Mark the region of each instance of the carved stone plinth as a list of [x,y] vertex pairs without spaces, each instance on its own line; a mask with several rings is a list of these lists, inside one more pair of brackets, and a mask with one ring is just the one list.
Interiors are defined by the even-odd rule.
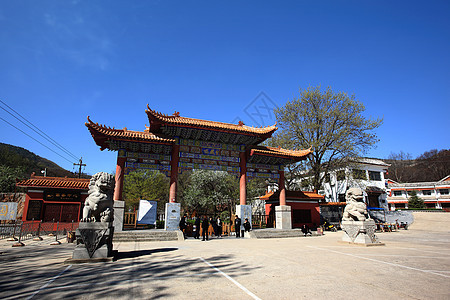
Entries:
[[170,202],[165,204],[165,220],[164,229],[167,231],[172,231],[179,230],[180,214],[181,208],[181,204],[179,203],[170,203]]
[[364,221],[342,221],[341,227],[344,232],[342,239],[342,241],[354,244],[369,245],[385,245],[380,242],[375,234],[376,225],[373,219],[368,219]]
[[112,242],[114,229],[112,222],[105,223],[99,222],[80,222],[79,227],[76,231],[76,235],[77,245],[72,256],[72,260],[90,260],[97,261],[100,259],[112,258],[113,254],[112,252],[113,248]]
[[276,229],[292,229],[291,210],[291,206],[285,205],[280,205],[275,207],[276,223]]
[[114,213],[114,221],[113,221],[115,232],[119,232],[123,231],[123,221],[124,217],[125,201],[117,200],[116,199],[113,203]]

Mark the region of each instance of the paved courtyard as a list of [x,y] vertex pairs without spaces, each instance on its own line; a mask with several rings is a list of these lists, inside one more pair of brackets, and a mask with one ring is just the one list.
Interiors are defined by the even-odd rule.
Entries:
[[181,242],[163,242],[115,243],[115,247],[119,252],[118,260],[111,263],[68,265],[63,264],[64,260],[70,257],[74,245],[65,243],[57,246],[49,246],[50,237],[38,242],[29,242],[27,246],[20,248],[11,248],[10,242],[0,241],[0,272],[1,276],[0,299],[190,299],[348,299],[357,298],[380,299],[450,299],[450,232],[445,222],[425,228],[428,223],[419,223],[420,227],[411,226],[411,230],[377,234],[387,246],[373,247],[352,246],[338,243],[343,232],[331,233],[318,237],[271,239],[240,239],[232,238],[214,239],[207,242],[191,239]]

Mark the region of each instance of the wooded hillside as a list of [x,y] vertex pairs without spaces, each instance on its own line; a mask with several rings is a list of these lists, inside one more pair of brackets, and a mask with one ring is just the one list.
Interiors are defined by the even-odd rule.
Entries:
[[392,164],[388,171],[387,178],[400,182],[429,182],[438,181],[450,174],[450,149],[438,150],[434,149],[424,153],[415,159],[412,159],[411,155],[407,153],[401,152],[397,154],[391,154],[388,159],[384,160],[387,163]]
[[0,143],[0,192],[10,192],[14,190],[14,184],[16,178],[20,179],[29,178],[34,171],[38,175],[42,175],[41,171],[47,168],[47,176],[56,177],[76,177],[73,173],[62,168],[53,162],[37,155],[23,148],[7,144]]

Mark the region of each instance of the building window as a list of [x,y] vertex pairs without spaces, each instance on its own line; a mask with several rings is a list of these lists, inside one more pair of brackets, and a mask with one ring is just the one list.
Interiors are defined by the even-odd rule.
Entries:
[[430,190],[422,190],[422,194],[425,196],[430,196],[432,193],[432,191]]
[[427,209],[428,208],[436,208],[436,207],[435,203],[425,203]]
[[449,189],[439,189],[440,195],[449,195]]
[[337,181],[341,181],[345,180],[346,176],[345,175],[345,170],[340,170],[336,172],[337,180]]
[[381,181],[381,173],[379,172],[373,171],[369,171],[369,179],[375,181]]
[[331,180],[330,175],[329,173],[325,175],[325,181],[326,183],[330,183]]
[[402,191],[393,191],[394,193],[393,192],[394,196],[402,196]]
[[367,180],[366,172],[365,170],[353,169],[352,171],[353,179],[358,179]]

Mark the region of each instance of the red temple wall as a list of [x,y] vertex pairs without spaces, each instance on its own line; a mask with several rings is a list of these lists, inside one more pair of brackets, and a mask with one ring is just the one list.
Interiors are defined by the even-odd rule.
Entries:
[[89,194],[80,194],[80,201],[54,201],[44,200],[44,191],[41,192],[27,192],[25,197],[24,212],[22,217],[22,221],[41,220],[45,222],[57,221],[62,222],[72,222],[70,221],[78,222],[82,215],[82,210],[85,201]]

